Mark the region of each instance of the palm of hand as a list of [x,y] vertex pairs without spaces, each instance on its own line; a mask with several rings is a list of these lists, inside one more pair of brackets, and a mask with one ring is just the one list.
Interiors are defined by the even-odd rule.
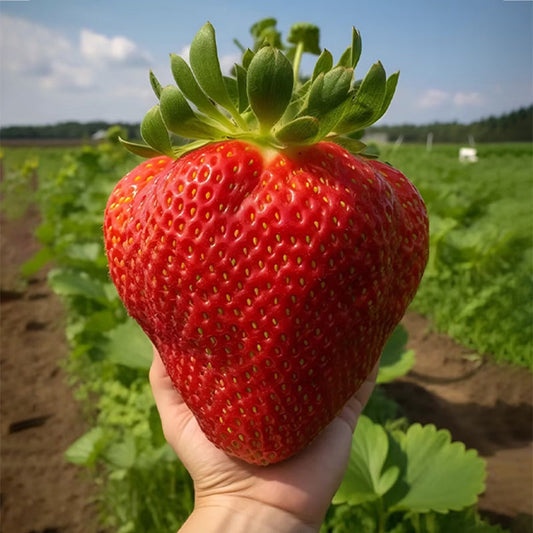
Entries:
[[340,484],[348,461],[353,432],[358,418],[374,387],[377,366],[364,384],[339,415],[309,446],[288,460],[266,467],[251,465],[228,455],[213,445],[205,436],[193,415],[174,388],[158,354],[154,352],[154,359],[150,372],[150,379],[155,400],[159,410],[166,439],[175,451],[194,481],[197,507],[204,502],[219,501],[221,505],[230,500],[250,503],[255,502],[286,512],[304,523],[315,526],[320,524],[334,494]]

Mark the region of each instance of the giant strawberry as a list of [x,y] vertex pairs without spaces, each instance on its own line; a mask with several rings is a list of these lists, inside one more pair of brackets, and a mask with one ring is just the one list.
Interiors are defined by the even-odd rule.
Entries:
[[[190,65],[174,54],[171,63],[177,86],[162,87],[152,74],[152,85],[160,102],[146,116],[140,129],[146,145],[125,143],[134,152],[151,157],[125,176],[111,193],[105,216],[105,239],[111,276],[129,313],[136,319],[159,350],[170,377],[209,439],[222,449],[251,463],[266,464],[286,459],[310,442],[335,416],[367,376],[416,291],[428,257],[428,224],[424,205],[414,186],[397,170],[357,153],[365,146],[347,135],[374,122],[386,111],[397,83],[397,73],[387,78],[380,62],[374,65],[362,81],[353,82],[353,72],[361,51],[359,33],[353,29],[352,43],[334,68],[330,52],[321,53],[311,78],[301,85],[296,74],[302,50],[317,47],[317,43],[305,44],[307,26],[297,25],[291,39],[298,42],[293,66],[281,50],[268,45],[246,52],[232,79],[221,75],[212,25],[206,23],[191,43]],[[193,140],[189,144],[172,146],[168,131]]]

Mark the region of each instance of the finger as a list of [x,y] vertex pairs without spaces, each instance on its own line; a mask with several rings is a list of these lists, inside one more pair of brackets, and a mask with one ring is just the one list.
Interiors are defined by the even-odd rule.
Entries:
[[183,400],[178,392],[175,388],[168,374],[165,366],[155,346],[153,352],[153,359],[149,374],[149,380],[151,385],[154,398],[159,411],[162,417],[170,410],[180,407],[184,404]]
[[348,423],[353,433],[357,424],[358,420],[374,389],[379,368],[379,359],[369,375],[357,391],[347,402],[339,415],[339,417]]

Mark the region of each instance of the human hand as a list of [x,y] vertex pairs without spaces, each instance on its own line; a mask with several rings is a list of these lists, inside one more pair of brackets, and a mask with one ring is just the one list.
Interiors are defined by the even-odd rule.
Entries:
[[364,383],[339,414],[310,445],[289,459],[266,467],[248,464],[223,452],[206,438],[193,415],[174,387],[159,355],[154,348],[154,357],[150,372],[150,381],[166,438],[192,477],[195,490],[195,509],[179,533],[202,531],[202,533],[252,531],[256,533],[309,532],[318,531],[331,501],[342,480],[348,462],[353,434],[359,417],[373,390],[378,369],[378,364]]

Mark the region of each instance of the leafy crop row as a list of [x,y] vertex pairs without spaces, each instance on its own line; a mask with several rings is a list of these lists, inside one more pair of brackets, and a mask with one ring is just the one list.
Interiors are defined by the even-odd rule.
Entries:
[[479,352],[491,354],[498,360],[533,367],[533,223],[531,217],[531,206],[533,202],[533,184],[532,180],[533,148],[530,144],[482,145],[478,150],[479,162],[471,164],[459,163],[457,146],[440,145],[425,153],[421,146],[403,145],[398,149],[386,149],[383,155],[414,181],[425,199],[430,215],[430,260],[420,289],[414,303],[414,308],[431,317],[438,328]]
[[[43,247],[24,267],[25,274],[30,274],[53,260],[48,283],[64,299],[67,317],[66,333],[71,349],[66,365],[78,398],[86,409],[92,428],[66,451],[67,459],[90,470],[98,488],[102,524],[119,533],[134,532],[160,533],[176,530],[194,506],[192,484],[188,474],[164,440],[147,378],[151,357],[151,346],[136,324],[127,317],[108,276],[101,235],[102,215],[107,197],[116,180],[135,164],[131,157],[108,143],[95,148],[83,148],[66,156],[58,172],[47,174],[40,172],[37,198],[42,214],[42,223],[36,231]],[[485,464],[474,450],[466,450],[461,443],[451,441],[449,432],[431,426],[409,425],[397,416],[399,409],[378,386],[355,433],[349,468],[322,527],[322,533],[343,533],[359,528],[367,532],[421,533],[455,531],[498,533],[502,529],[482,523],[475,509],[476,498],[484,489]],[[388,381],[406,373],[414,363],[414,352],[405,350],[406,332],[399,327],[385,349],[379,381]]]

